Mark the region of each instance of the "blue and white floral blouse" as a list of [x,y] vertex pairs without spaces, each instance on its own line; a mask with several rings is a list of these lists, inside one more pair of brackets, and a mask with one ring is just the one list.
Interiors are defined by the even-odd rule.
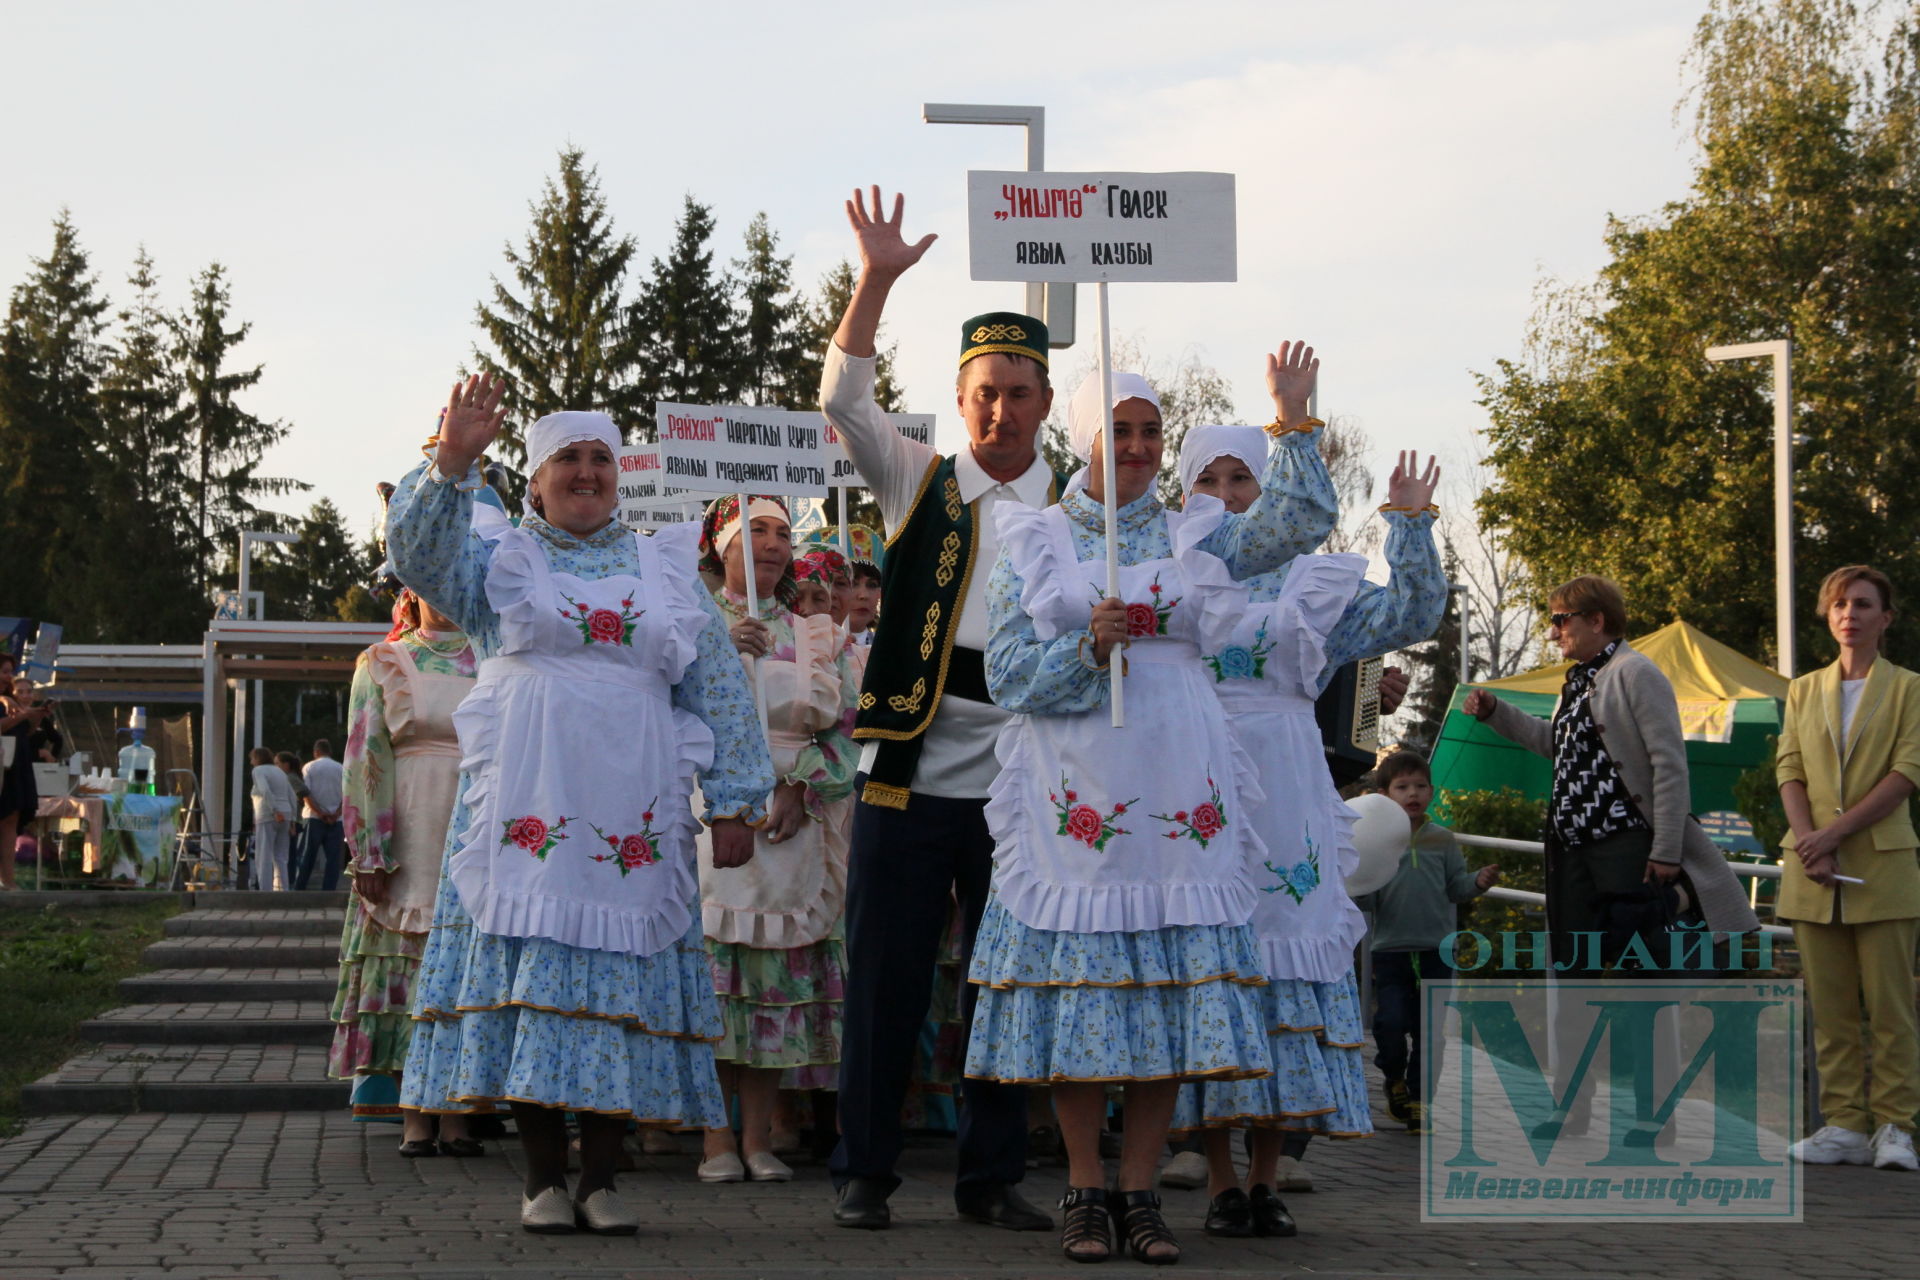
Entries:
[[[389,505],[387,533],[389,559],[399,577],[434,608],[457,622],[471,640],[475,654],[483,661],[502,652],[498,615],[487,602],[485,587],[491,547],[472,530],[474,495],[450,482],[435,482],[430,460],[413,469],[398,485]],[[699,778],[710,817],[764,818],[764,803],[772,785],[771,765],[748,683],[717,607],[701,593],[709,620],[698,641],[698,655],[673,690],[673,703],[702,719],[714,732],[714,763]],[[519,526],[541,540],[553,569],[590,581],[640,570],[632,532],[616,520],[584,539],[555,528],[530,511]]]

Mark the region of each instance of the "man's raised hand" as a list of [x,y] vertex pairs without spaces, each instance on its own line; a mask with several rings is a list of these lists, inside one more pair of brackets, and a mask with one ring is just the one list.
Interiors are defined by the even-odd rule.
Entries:
[[507,383],[504,378],[488,373],[482,373],[455,384],[440,424],[436,464],[443,476],[461,478],[498,435],[506,414],[503,401]]
[[906,242],[901,231],[904,200],[903,195],[895,194],[891,219],[882,215],[883,202],[880,188],[876,184],[870,188],[873,209],[869,212],[865,193],[857,189],[846,203],[847,216],[858,241],[862,275],[891,278],[901,274],[918,262],[938,237],[930,233],[911,245]]
[[1387,505],[1416,511],[1424,509],[1430,504],[1440,476],[1440,470],[1434,456],[1429,455],[1423,472],[1419,471],[1418,451],[1401,451],[1397,464],[1389,479],[1387,487]]

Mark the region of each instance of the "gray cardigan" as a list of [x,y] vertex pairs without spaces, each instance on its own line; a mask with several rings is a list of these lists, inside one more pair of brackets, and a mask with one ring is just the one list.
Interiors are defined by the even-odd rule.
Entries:
[[[1690,815],[1690,782],[1683,732],[1671,683],[1652,661],[1622,641],[1611,659],[1596,673],[1591,700],[1594,727],[1634,803],[1653,828],[1652,859],[1680,865],[1691,883],[1709,927],[1716,932],[1749,932],[1760,925],[1725,857]],[[1498,698],[1487,722],[1492,730],[1551,761],[1553,754],[1551,723],[1530,716]]]

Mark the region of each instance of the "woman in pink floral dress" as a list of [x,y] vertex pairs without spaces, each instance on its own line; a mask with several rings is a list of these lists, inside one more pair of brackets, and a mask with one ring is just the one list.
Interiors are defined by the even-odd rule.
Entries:
[[[843,633],[827,612],[804,618],[793,612],[793,549],[787,512],[775,499],[753,498],[743,523],[736,499],[728,496],[709,509],[702,540],[702,569],[723,582],[715,597],[763,707],[776,784],[752,860],[740,868],[716,869],[703,844],[701,870],[704,925],[725,1029],[714,1053],[724,1091],[740,1099],[741,1133],[737,1150],[731,1129],[708,1130],[699,1177],[711,1182],[788,1180],[792,1171],[771,1150],[776,1098],[784,1074],[794,1088],[830,1086],[837,1072],[845,959],[842,929],[852,782],[858,759],[849,735],[858,685]],[[757,611],[749,617],[743,544],[752,540]]]
[[416,1109],[398,1107],[398,1085],[411,1038],[410,999],[432,912],[461,758],[451,715],[473,683],[477,666],[469,641],[459,627],[408,592],[401,593],[390,638],[365,650],[357,662],[350,695],[348,741],[344,761],[344,820],[353,890],[342,933],[339,983],[331,1014],[337,1026],[328,1062],[331,1075],[354,1079],[353,1109],[356,1120],[402,1118],[404,1156],[481,1155],[480,1145],[468,1137],[464,1115],[440,1116],[440,1142],[433,1139],[431,1118]]

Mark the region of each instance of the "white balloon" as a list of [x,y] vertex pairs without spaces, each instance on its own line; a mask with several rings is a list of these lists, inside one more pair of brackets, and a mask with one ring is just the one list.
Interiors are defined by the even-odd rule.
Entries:
[[1345,888],[1350,896],[1355,897],[1380,889],[1392,880],[1412,836],[1411,819],[1404,809],[1385,794],[1371,793],[1347,801],[1348,806],[1359,815],[1352,832],[1353,843],[1358,856],[1358,866],[1346,879]]

